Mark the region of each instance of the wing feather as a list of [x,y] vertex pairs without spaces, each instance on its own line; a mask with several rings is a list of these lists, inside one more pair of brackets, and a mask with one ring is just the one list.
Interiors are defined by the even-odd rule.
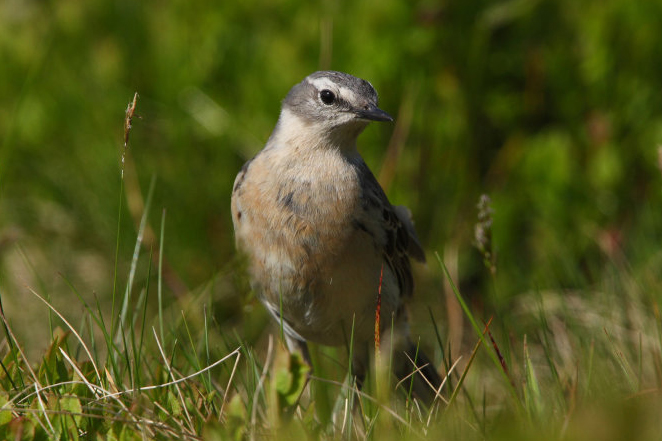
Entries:
[[363,192],[362,197],[363,219],[358,219],[357,223],[372,230],[373,235],[382,254],[384,261],[396,276],[401,295],[406,298],[412,295],[414,286],[411,268],[410,256],[420,261],[425,261],[425,255],[417,238],[409,210],[405,207],[391,205],[386,195],[374,176],[365,163],[361,162],[359,166],[359,175],[362,181],[361,187]]

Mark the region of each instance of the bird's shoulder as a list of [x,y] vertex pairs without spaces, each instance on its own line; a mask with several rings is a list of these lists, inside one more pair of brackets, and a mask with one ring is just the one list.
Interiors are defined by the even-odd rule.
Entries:
[[238,173],[235,179],[233,186],[233,191],[232,189],[233,197],[237,193],[244,181],[248,170],[254,158],[247,160]]

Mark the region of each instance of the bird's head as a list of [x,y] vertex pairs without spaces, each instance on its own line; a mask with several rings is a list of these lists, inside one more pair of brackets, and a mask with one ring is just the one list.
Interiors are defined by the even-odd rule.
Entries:
[[318,139],[323,142],[328,140],[333,144],[354,144],[357,136],[363,131],[370,121],[394,121],[389,114],[378,108],[378,94],[369,82],[345,73],[334,71],[320,71],[307,76],[304,80],[293,87],[283,101],[278,130],[290,136]]

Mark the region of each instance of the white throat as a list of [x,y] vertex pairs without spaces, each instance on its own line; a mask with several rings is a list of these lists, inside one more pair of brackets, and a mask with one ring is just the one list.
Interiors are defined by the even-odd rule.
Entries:
[[287,108],[283,108],[276,127],[269,141],[269,145],[300,149],[337,149],[348,156],[356,152],[356,140],[358,136],[365,127],[365,123],[359,121],[337,127],[322,122],[310,121],[296,114]]

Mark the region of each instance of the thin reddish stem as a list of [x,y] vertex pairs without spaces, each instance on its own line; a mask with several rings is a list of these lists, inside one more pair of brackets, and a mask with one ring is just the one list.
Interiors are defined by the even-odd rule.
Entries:
[[383,263],[382,263],[379,282],[378,291],[377,301],[375,315],[375,349],[377,354],[379,353],[380,345],[380,329],[381,307],[382,288],[383,276]]

